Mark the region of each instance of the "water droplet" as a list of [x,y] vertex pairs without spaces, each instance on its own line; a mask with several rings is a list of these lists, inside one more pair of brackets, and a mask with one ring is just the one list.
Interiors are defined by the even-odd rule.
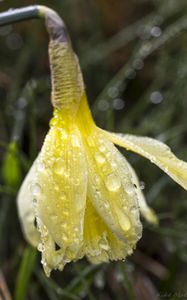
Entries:
[[151,31],[151,35],[155,37],[159,37],[162,33],[162,31],[160,27],[156,26],[152,27]]
[[61,129],[61,138],[62,140],[66,140],[68,137],[68,135],[65,129]]
[[162,102],[163,100],[163,96],[159,91],[155,91],[151,93],[150,97],[150,101],[154,104],[158,104]]
[[97,152],[95,155],[95,158],[98,164],[104,164],[106,160],[105,159],[104,155],[101,153]]
[[132,66],[133,64],[133,66],[136,70],[140,70],[144,67],[144,63],[143,60],[139,59],[135,59],[133,62]]
[[108,93],[109,97],[114,98],[118,96],[118,89],[115,87],[111,87],[108,89]]
[[131,227],[131,223],[129,218],[124,212],[119,209],[117,211],[118,218],[120,225],[124,231],[129,231],[129,230]]
[[136,76],[136,72],[133,68],[129,68],[127,71],[127,75],[126,75],[128,79],[134,79]]
[[105,152],[106,148],[104,145],[100,145],[99,149],[101,152]]
[[128,255],[131,255],[133,251],[132,249],[128,249],[127,252]]
[[45,171],[45,167],[44,163],[40,162],[38,164],[38,171],[40,172],[44,172]]
[[140,184],[140,189],[143,190],[145,189],[145,182],[141,181]]
[[119,98],[115,99],[113,101],[113,108],[116,110],[122,110],[124,108],[125,104],[124,100]]
[[116,276],[117,281],[119,282],[123,282],[124,280],[124,274],[122,273],[123,272],[117,271]]
[[109,174],[105,179],[105,181],[106,187],[107,187],[109,191],[114,192],[118,191],[120,189],[121,185],[121,181],[119,177],[113,173]]
[[110,203],[106,202],[105,201],[104,206],[107,210],[109,208],[109,204]]
[[129,183],[125,185],[125,191],[129,194],[133,194],[134,192],[134,185],[131,183]]
[[77,186],[81,185],[80,184],[80,179],[78,178],[77,177],[74,181],[74,185]]
[[64,243],[65,241],[65,244],[68,240],[68,239],[67,235],[63,234],[62,239]]
[[64,263],[68,263],[72,261],[68,258],[64,258]]
[[105,240],[103,237],[99,242],[99,244],[100,248],[106,251],[107,251],[111,248],[110,247],[107,240],[106,241],[106,237]]
[[75,194],[75,201],[74,199],[76,207],[78,212],[82,211],[82,210],[84,207],[84,202],[81,194],[77,194],[76,196]]
[[101,111],[107,111],[109,108],[109,104],[107,100],[102,99],[102,101],[101,99],[98,103],[98,109]]
[[41,193],[41,186],[37,183],[33,183],[35,184],[31,184],[31,192],[34,197],[36,197],[40,195]]
[[42,243],[39,243],[38,246],[38,251],[42,252],[43,250],[44,252],[44,247]]
[[114,161],[112,161],[111,164],[112,167],[115,168],[117,167],[117,163]]
[[78,136],[74,135],[73,134],[71,140],[72,138],[72,143],[73,147],[78,148],[80,147],[80,141]]
[[149,54],[151,50],[151,46],[152,46],[150,42],[148,42],[144,44],[141,48],[139,52],[139,55],[143,57],[141,58],[144,58]]
[[62,175],[64,173],[65,165],[65,161],[63,159],[59,158],[54,162],[53,166],[54,168],[54,172],[57,174]]
[[62,223],[61,226],[62,230],[66,230],[68,226],[67,223]]

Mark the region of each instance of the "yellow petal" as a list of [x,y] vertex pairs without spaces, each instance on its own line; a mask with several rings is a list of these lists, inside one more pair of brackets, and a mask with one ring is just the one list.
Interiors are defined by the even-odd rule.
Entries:
[[37,247],[40,240],[40,237],[38,232],[35,226],[36,221],[35,216],[35,212],[33,202],[33,196],[31,192],[31,183],[33,179],[36,175],[36,166],[38,158],[37,158],[34,163],[21,186],[17,199],[18,211],[19,216],[22,227],[23,232],[25,236],[29,243],[35,247]]
[[139,209],[135,189],[131,180],[131,177],[126,160],[119,152],[110,141],[103,136],[103,134],[99,134],[98,129],[90,136],[88,136],[85,142],[88,165],[88,196],[93,206],[99,215],[118,239],[127,243],[127,249],[133,248],[138,240],[141,236],[141,224],[139,218]]
[[105,131],[106,136],[114,143],[120,146],[137,153],[149,159],[153,163],[159,167],[170,176],[174,180],[185,189],[187,190],[187,163],[179,159],[173,154],[168,146],[161,142],[151,138],[147,137],[140,137],[138,136],[109,133]]
[[132,180],[136,189],[137,196],[138,198],[138,202],[140,207],[140,211],[146,220],[151,223],[155,225],[159,224],[158,223],[158,219],[155,213],[152,208],[150,208],[147,204],[143,193],[140,187],[140,185],[139,180],[135,171],[132,166],[128,163],[128,166],[132,176]]
[[92,204],[88,197],[86,206],[84,226],[84,240],[83,255],[87,256],[88,260],[95,264],[106,262],[110,260],[114,260],[125,259],[127,255],[129,255],[132,251],[132,247],[125,241],[120,241],[118,238],[104,222],[95,209]]
[[[83,239],[83,228],[86,199],[87,179],[87,172],[86,159],[79,130],[71,120],[65,120],[65,117],[61,118],[61,115],[57,113],[52,122],[52,126],[45,140],[37,165],[37,175],[33,179],[32,186],[33,196],[35,199],[35,210],[37,217],[38,224],[41,235],[42,244],[39,247],[42,252],[42,259],[45,269],[49,275],[51,269],[62,269],[65,264],[71,260],[75,260],[82,245]],[[53,260],[49,254],[55,246],[59,248]]]

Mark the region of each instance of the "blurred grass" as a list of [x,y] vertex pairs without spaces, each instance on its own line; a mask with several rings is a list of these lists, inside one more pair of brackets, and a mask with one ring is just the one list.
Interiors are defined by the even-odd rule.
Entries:
[[[19,300],[96,299],[100,300],[125,299],[133,300],[160,299],[187,299],[187,278],[186,270],[187,264],[187,225],[186,221],[187,209],[186,193],[157,168],[142,158],[124,151],[124,153],[132,163],[141,179],[145,184],[145,195],[158,214],[160,221],[160,227],[154,228],[145,223],[143,236],[137,247],[137,251],[125,262],[119,262],[92,267],[85,259],[67,266],[63,272],[54,272],[49,280],[44,276],[39,257],[35,260],[35,251],[27,246],[20,229],[16,207],[16,198],[19,182],[25,175],[41,146],[48,128],[48,124],[52,111],[50,103],[50,83],[47,50],[48,38],[42,23],[38,21],[32,21],[0,29],[0,95],[1,99],[0,120],[0,140],[1,162],[0,190],[0,270],[4,276],[0,280],[0,286],[4,299],[10,300],[9,291],[13,299]],[[72,36],[73,43],[82,65],[88,93],[97,124],[106,129],[156,137],[169,144],[177,155],[187,161],[187,124],[186,119],[187,103],[186,99],[187,91],[187,53],[186,49],[187,9],[186,0],[170,0],[166,1],[156,0],[129,1],[119,0],[90,0],[86,2],[82,0],[40,1],[40,4],[49,5],[58,11],[65,20]],[[16,6],[25,5],[25,1],[18,0],[15,4],[8,0],[0,2],[0,11]],[[16,143],[16,151],[11,151],[10,147],[11,143]],[[37,2],[29,0],[26,4],[32,4]],[[14,172],[11,167],[13,162]],[[7,289],[3,288],[6,283]]]

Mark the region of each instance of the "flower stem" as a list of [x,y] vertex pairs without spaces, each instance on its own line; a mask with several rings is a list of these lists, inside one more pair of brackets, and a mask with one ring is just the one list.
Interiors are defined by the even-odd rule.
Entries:
[[38,6],[29,6],[27,7],[15,9],[11,9],[5,12],[1,13],[0,14],[0,26],[6,25],[17,22],[21,21],[40,17]]
[[37,5],[15,9],[12,9],[2,13],[0,13],[0,26],[31,19],[38,18],[44,19],[45,21],[46,28],[49,34],[49,46],[48,50],[49,54],[49,60],[51,72],[52,92],[51,99],[53,107],[57,109],[63,109],[67,112],[74,115],[77,111],[84,91],[84,84],[78,60],[72,48],[70,39],[65,25],[63,21],[59,15],[53,10],[45,6]]
[[62,41],[69,41],[69,40],[66,28],[64,23],[58,14],[53,10],[45,6],[37,5],[32,5],[34,6],[29,6],[21,8],[13,9],[11,9],[5,12],[1,13],[0,14],[0,26],[6,25],[22,21],[27,20],[38,18],[42,18],[45,19],[46,25],[47,30],[50,36],[50,39]]

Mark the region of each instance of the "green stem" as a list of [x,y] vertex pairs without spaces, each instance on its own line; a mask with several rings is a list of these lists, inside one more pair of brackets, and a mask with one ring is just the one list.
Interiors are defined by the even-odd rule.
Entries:
[[40,17],[39,12],[39,7],[37,6],[29,6],[27,7],[15,9],[12,9],[2,13],[0,13],[0,26],[6,25],[12,23],[35,18],[39,18]]
[[37,5],[32,5],[34,6],[29,6],[21,8],[13,9],[7,11],[2,13],[0,13],[0,26],[7,25],[9,24],[31,19],[40,18],[45,19],[46,23],[46,27],[51,39],[56,40],[64,41],[68,41],[69,39],[67,33],[66,27],[65,27],[64,23],[58,14],[53,10],[45,6]]

